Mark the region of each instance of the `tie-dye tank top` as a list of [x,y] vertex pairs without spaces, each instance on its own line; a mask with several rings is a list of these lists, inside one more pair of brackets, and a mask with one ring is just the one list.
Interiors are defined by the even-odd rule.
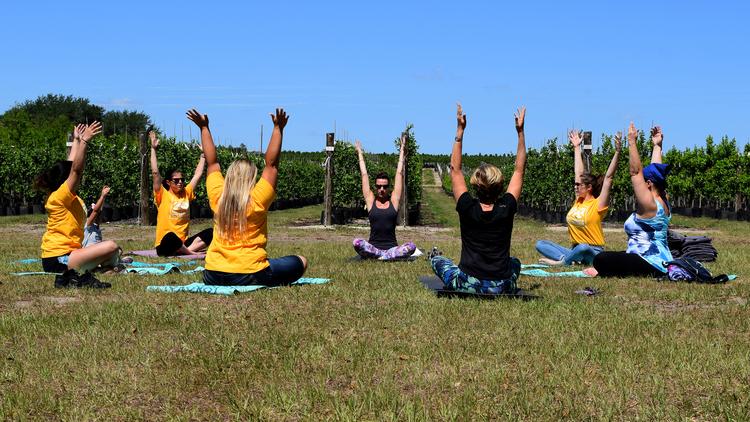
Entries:
[[628,244],[627,253],[633,253],[640,256],[661,272],[666,273],[667,270],[663,263],[673,259],[667,243],[667,230],[671,219],[671,215],[666,215],[664,208],[659,201],[656,201],[657,207],[657,212],[654,217],[646,219],[638,218],[635,212],[627,219],[624,225],[624,229],[628,237]]

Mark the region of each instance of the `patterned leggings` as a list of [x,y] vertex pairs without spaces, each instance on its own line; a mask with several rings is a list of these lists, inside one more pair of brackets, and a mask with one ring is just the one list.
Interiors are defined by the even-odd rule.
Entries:
[[431,265],[436,275],[442,279],[447,289],[475,293],[497,294],[502,293],[513,293],[517,291],[517,286],[516,282],[519,276],[521,268],[521,263],[517,258],[511,257],[512,276],[506,280],[482,280],[466,274],[456,265],[449,259],[443,256],[436,256],[431,259]]
[[370,259],[391,260],[409,257],[416,249],[414,242],[408,242],[400,246],[398,246],[385,250],[379,249],[363,239],[358,238],[353,240],[353,247],[359,256],[366,259]]

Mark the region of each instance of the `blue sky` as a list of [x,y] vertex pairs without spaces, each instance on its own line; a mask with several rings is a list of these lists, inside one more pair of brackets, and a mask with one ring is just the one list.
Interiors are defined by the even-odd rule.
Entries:
[[325,134],[336,126],[338,138],[361,139],[367,151],[388,151],[407,122],[413,123],[422,152],[449,153],[455,129],[455,102],[460,99],[469,117],[464,150],[472,154],[514,151],[513,112],[518,105],[527,105],[527,145],[538,146],[548,137],[561,137],[573,125],[599,134],[624,128],[631,119],[642,129],[654,122],[662,125],[667,146],[685,147],[703,143],[706,135],[735,137],[741,145],[750,141],[750,5],[746,2],[460,2],[170,2],[28,2],[10,2],[3,7],[0,110],[50,92],[86,97],[109,109],[133,109],[147,112],[167,134],[187,139],[190,131],[183,112],[192,106],[210,115],[214,135],[224,143],[257,145],[261,124],[270,129],[269,111],[283,105],[292,116],[285,134],[284,149],[321,150]]

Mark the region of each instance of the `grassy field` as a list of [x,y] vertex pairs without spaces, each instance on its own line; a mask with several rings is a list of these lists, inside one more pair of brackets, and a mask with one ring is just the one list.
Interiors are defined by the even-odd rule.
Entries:
[[[320,206],[270,213],[270,255],[303,254],[310,260],[309,276],[333,278],[329,285],[273,289],[231,297],[146,293],[147,284],[189,283],[200,277],[183,275],[156,277],[129,275],[101,276],[114,284],[108,291],[63,291],[52,288],[52,277],[12,277],[8,272],[40,268],[13,264],[16,259],[36,257],[45,221],[39,216],[0,218],[0,419],[129,420],[133,419],[262,420],[301,420],[642,419],[750,420],[750,320],[747,251],[750,232],[749,224],[677,217],[674,224],[713,236],[721,255],[711,270],[740,274],[738,281],[718,286],[660,283],[650,279],[606,279],[520,278],[521,288],[539,284],[535,292],[545,298],[533,302],[439,299],[418,284],[417,276],[431,273],[426,259],[408,263],[353,262],[352,237],[367,237],[366,228],[348,227],[331,230],[303,227],[318,223]],[[453,201],[435,188],[427,188],[424,203],[431,226],[399,231],[399,241],[414,240],[422,250],[437,244],[448,256],[458,258],[460,246]],[[541,237],[566,242],[566,232],[517,217],[511,252],[527,264],[537,260],[533,242]],[[155,228],[107,223],[102,232],[128,250],[150,247]],[[604,292],[593,299],[574,295],[574,291],[591,284]],[[612,249],[626,246],[623,232],[607,232]],[[199,221],[192,230],[207,226],[209,221]]]

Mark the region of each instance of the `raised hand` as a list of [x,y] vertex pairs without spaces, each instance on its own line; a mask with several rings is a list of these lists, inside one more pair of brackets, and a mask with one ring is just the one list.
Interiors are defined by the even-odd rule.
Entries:
[[101,196],[105,196],[109,194],[110,192],[110,187],[108,185],[104,185],[101,192]]
[[524,106],[521,106],[514,115],[515,121],[515,125],[517,132],[522,132],[524,129],[525,114],[526,110]]
[[209,125],[209,119],[207,115],[199,113],[196,109],[191,109],[186,112],[187,118],[192,121],[200,128],[207,128]]
[[636,141],[638,133],[638,132],[633,122],[631,121],[629,126],[627,136],[629,145],[631,143],[637,142]]
[[569,131],[568,136],[570,142],[574,147],[578,147],[581,145],[582,141],[582,132],[573,129]]
[[76,140],[80,140],[82,134],[85,130],[86,126],[85,124],[79,124],[74,127],[73,134],[73,139]]
[[622,148],[622,132],[618,131],[614,137],[615,149],[618,152],[620,152]]
[[663,138],[663,134],[661,129],[660,126],[655,126],[651,128],[651,135],[652,141],[654,146],[658,146],[660,147],[662,146]]
[[362,153],[361,142],[357,139],[355,142],[355,149],[358,154],[360,154]]
[[282,130],[283,130],[287,123],[289,117],[283,109],[284,108],[277,108],[275,114],[270,114],[270,115],[275,126]]
[[151,148],[156,149],[158,148],[159,144],[159,140],[155,131],[154,132],[153,130],[148,133],[151,145]]
[[461,131],[462,131],[466,128],[467,120],[466,115],[463,111],[460,102],[457,102],[457,129]]
[[94,121],[91,125],[86,125],[84,130],[80,135],[80,140],[83,142],[87,142],[102,131],[102,126],[100,122]]

